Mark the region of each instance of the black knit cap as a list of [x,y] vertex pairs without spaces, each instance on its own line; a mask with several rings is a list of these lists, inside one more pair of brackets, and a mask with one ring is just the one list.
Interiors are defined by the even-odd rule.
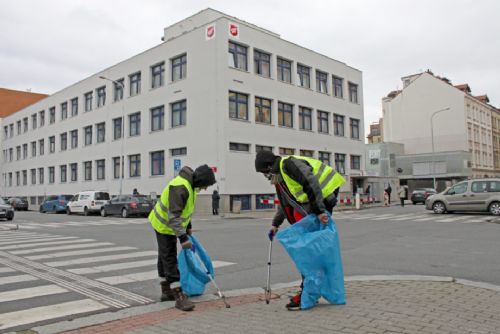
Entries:
[[255,160],[255,168],[257,172],[265,173],[269,171],[269,167],[272,166],[275,161],[278,157],[271,152],[272,151],[262,150],[257,153]]
[[193,174],[193,187],[197,187],[202,188],[210,186],[216,183],[215,175],[213,171],[209,166],[205,164],[200,166],[196,168]]

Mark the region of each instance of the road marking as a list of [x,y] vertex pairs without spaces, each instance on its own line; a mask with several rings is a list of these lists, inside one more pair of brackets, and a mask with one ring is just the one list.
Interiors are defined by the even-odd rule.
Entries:
[[15,283],[22,282],[34,281],[38,279],[37,278],[33,276],[25,274],[21,275],[9,276],[4,277],[0,277],[0,286],[2,285]]
[[43,235],[37,234],[33,234],[35,235],[13,235],[6,237],[4,237],[0,239],[0,243],[2,243],[12,241],[18,241],[35,238],[50,237],[52,236],[47,234]]
[[67,271],[72,273],[81,275],[97,273],[102,272],[106,272],[131,268],[143,267],[144,266],[157,265],[157,259],[149,259],[147,260],[137,261],[107,265],[93,267],[83,268],[77,268],[67,269]]
[[467,216],[454,216],[456,217],[452,217],[443,219],[435,220],[438,222],[453,222],[461,220],[467,218]]
[[23,232],[15,231],[17,232],[7,233],[0,236],[0,241],[7,239],[19,237],[31,237],[35,236],[40,235],[39,233],[35,232]]
[[67,302],[48,306],[39,307],[8,313],[0,314],[0,329],[5,329],[26,324],[57,318],[60,318],[65,316],[101,310],[109,307],[91,299],[85,299],[83,300]]
[[61,267],[65,266],[82,264],[100,262],[117,260],[121,259],[134,258],[148,256],[152,256],[157,255],[157,251],[142,251],[140,252],[129,253],[125,254],[111,255],[96,257],[91,257],[62,261],[45,262],[44,264],[53,267]]
[[54,284],[49,285],[28,288],[13,290],[5,292],[0,292],[0,303],[9,301],[25,299],[56,294],[68,292],[69,291]]
[[[64,240],[75,239],[79,239],[76,237],[58,237],[38,238],[37,236],[37,238],[22,240],[22,242],[26,243],[48,241]],[[0,245],[4,246],[7,245],[17,244],[21,241],[9,241],[7,242],[0,242]]]
[[415,214],[407,214],[405,215],[397,216],[396,218],[390,219],[394,221],[399,221],[408,220],[412,218],[415,218]]
[[15,272],[15,270],[11,268],[7,267],[1,267],[0,269],[0,273],[6,273]]
[[67,245],[48,247],[37,248],[35,249],[22,250],[8,251],[12,254],[20,255],[27,254],[40,253],[42,252],[53,251],[63,250],[74,249],[89,248],[96,247],[113,245],[113,243],[109,242],[94,242],[92,243],[81,244],[71,245]]
[[57,245],[68,244],[81,243],[95,241],[95,239],[80,239],[76,240],[63,241],[49,242],[44,242],[29,244],[20,244],[1,247],[0,246],[0,250],[7,250],[18,249],[35,247],[49,245]]
[[27,256],[26,259],[33,260],[49,259],[54,258],[71,256],[92,254],[109,252],[116,251],[128,250],[137,249],[134,247],[122,246],[120,247],[113,247],[98,249],[85,250],[54,253],[48,254],[31,256]]

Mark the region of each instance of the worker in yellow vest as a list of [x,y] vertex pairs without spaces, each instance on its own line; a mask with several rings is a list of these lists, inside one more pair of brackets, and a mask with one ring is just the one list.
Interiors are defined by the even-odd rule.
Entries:
[[161,287],[161,301],[176,300],[175,307],[183,311],[190,311],[194,309],[194,305],[182,291],[180,284],[180,276],[177,261],[177,238],[183,249],[190,249],[192,244],[188,237],[191,232],[191,218],[195,205],[197,193],[216,183],[214,171],[206,165],[201,165],[193,171],[190,167],[184,166],[176,177],[167,184],[155,206],[148,217],[155,231],[158,247],[158,271]]
[[[282,157],[274,155],[271,151],[263,150],[257,153],[255,161],[256,171],[264,174],[276,188],[277,194],[280,204],[273,219],[269,236],[272,239],[285,219],[292,224],[298,221],[307,214],[315,213],[322,224],[326,224],[329,220],[327,212],[331,214],[336,204],[339,189],[345,182],[344,178],[330,166],[316,159],[300,156],[292,156]],[[297,295],[291,298],[290,303],[285,306],[290,310],[300,310],[300,304],[301,290]]]

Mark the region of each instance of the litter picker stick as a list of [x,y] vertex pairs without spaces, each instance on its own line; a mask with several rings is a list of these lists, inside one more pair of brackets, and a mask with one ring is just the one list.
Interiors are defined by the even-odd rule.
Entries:
[[195,256],[199,262],[205,270],[210,280],[216,289],[220,298],[224,303],[226,308],[230,308],[230,306],[228,302],[226,301],[225,297],[219,288],[207,267],[206,267],[204,262],[201,259],[197,253],[198,252],[192,252],[196,255]]
[[268,304],[270,303],[271,295],[271,287],[270,283],[271,271],[271,261],[272,249],[273,241],[271,238],[269,246],[268,261],[267,266],[268,264],[267,278],[267,282],[265,292],[265,296],[266,304]]

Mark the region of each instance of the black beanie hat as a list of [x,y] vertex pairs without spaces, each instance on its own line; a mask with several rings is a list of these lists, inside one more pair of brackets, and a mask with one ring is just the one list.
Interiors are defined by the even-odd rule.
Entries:
[[210,186],[216,183],[216,181],[215,176],[213,171],[209,166],[205,164],[200,166],[196,168],[193,174],[193,187],[197,187],[202,188]]
[[274,163],[277,158],[276,154],[275,156],[271,151],[264,150],[262,150],[257,153],[255,160],[255,168],[257,172],[259,172],[263,173],[268,172],[270,166]]

